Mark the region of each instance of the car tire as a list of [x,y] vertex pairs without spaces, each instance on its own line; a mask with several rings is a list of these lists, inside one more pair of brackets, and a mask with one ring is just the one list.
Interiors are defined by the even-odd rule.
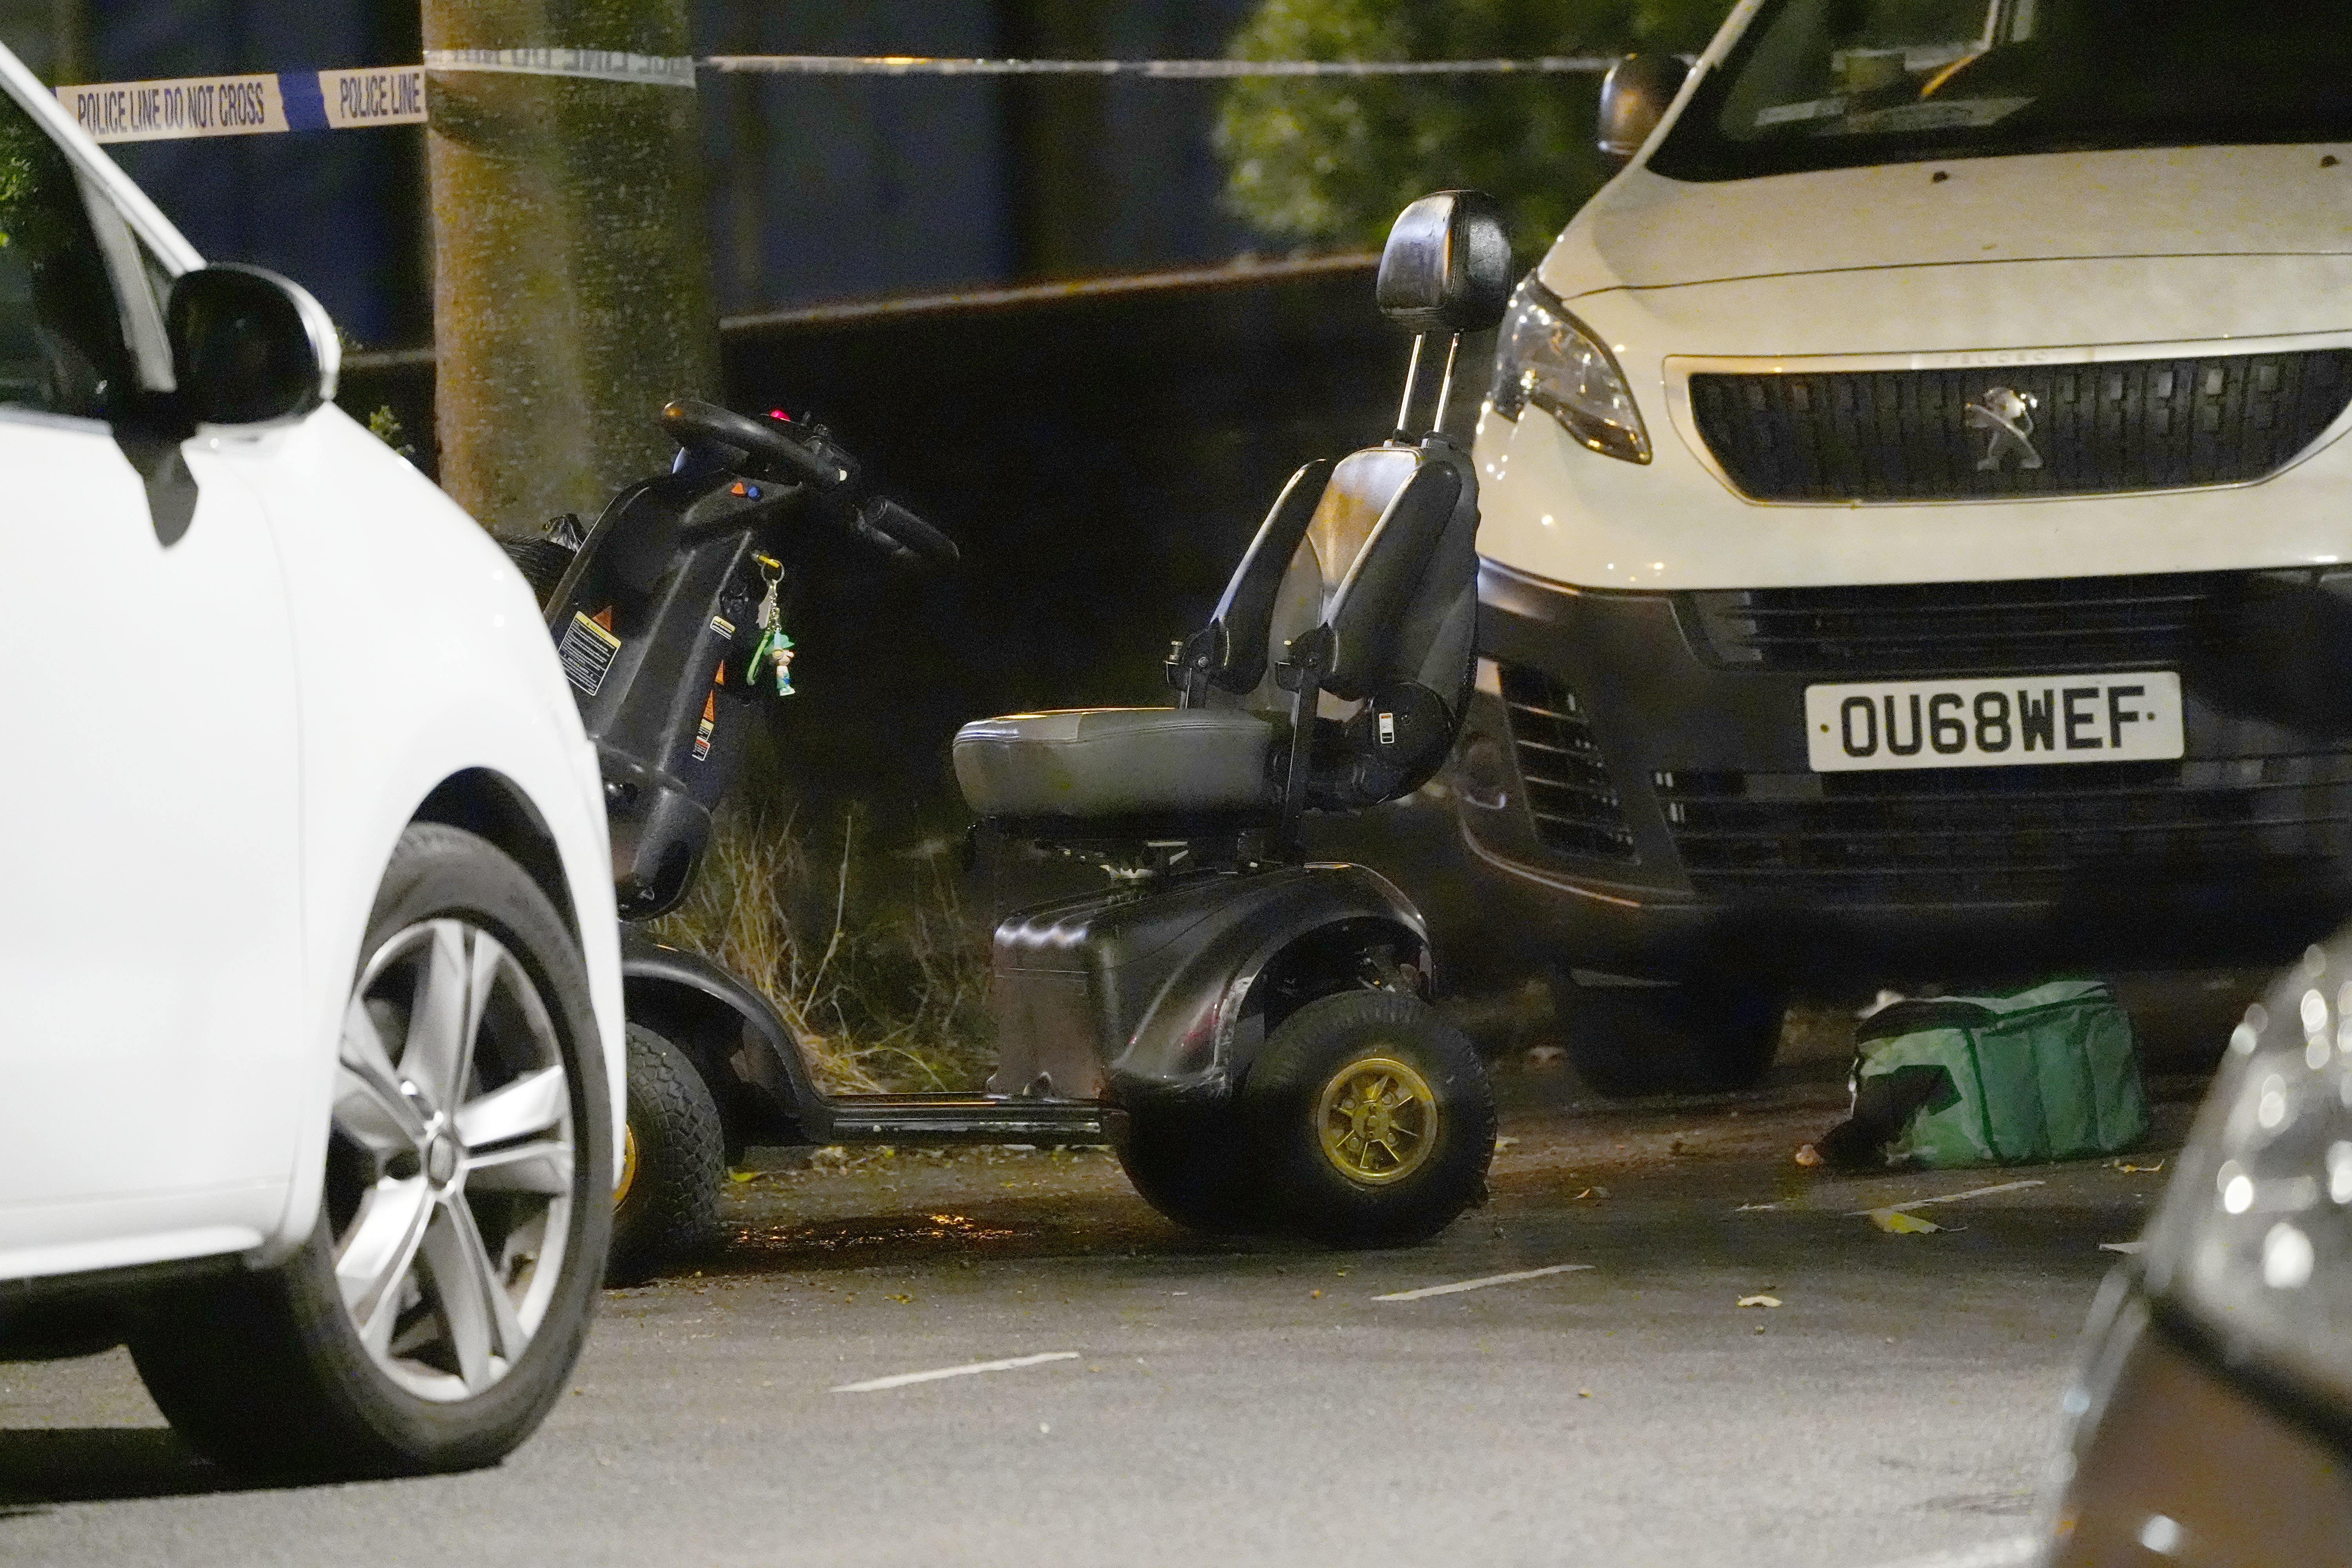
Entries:
[[634,1023],[627,1029],[627,1108],[622,1178],[616,1187],[612,1247],[606,1271],[607,1286],[641,1285],[665,1268],[713,1248],[719,1237],[719,1193],[726,1173],[725,1132],[715,1100],[689,1058],[669,1040]]
[[1626,1099],[1669,1094],[1710,1094],[1753,1089],[1764,1078],[1777,1053],[1786,1010],[1786,996],[1765,987],[1725,983],[1652,985],[1585,984],[1562,966],[1553,972],[1551,990],[1565,1055],[1590,1089],[1606,1099]]
[[1185,1228],[1211,1235],[1243,1235],[1263,1227],[1267,1218],[1264,1171],[1233,1102],[1213,1104],[1144,1105],[1132,1108],[1114,1140],[1114,1151],[1133,1187],[1155,1211]]
[[1353,1247],[1405,1246],[1426,1240],[1483,1197],[1496,1131],[1494,1098],[1486,1067],[1465,1037],[1417,999],[1385,992],[1360,991],[1325,996],[1297,1010],[1268,1036],[1242,1090],[1244,1122],[1265,1163],[1271,1195],[1286,1229],[1326,1245]]
[[338,1479],[456,1470],[496,1463],[532,1432],[561,1394],[586,1335],[609,1235],[613,1153],[609,1090],[580,946],[551,902],[514,861],[483,838],[442,825],[414,825],[403,833],[373,908],[341,1028],[320,1211],[309,1237],[278,1266],[163,1292],[145,1302],[128,1337],[136,1367],[173,1428],[205,1455],[236,1470],[292,1479]]

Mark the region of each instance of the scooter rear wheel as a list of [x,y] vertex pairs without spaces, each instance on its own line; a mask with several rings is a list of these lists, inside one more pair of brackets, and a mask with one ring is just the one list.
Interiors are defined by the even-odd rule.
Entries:
[[1432,1237],[1484,1195],[1496,1126],[1493,1090],[1483,1063],[1465,1036],[1416,999],[1384,992],[1359,991],[1327,996],[1300,1008],[1271,1034],[1243,1087],[1244,1121],[1265,1157],[1273,1197],[1288,1229],[1329,1246],[1357,1247],[1406,1246]]

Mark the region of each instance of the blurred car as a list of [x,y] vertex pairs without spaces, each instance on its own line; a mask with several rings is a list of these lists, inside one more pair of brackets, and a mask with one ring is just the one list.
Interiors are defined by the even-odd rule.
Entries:
[[1603,88],[1603,145],[1631,163],[1577,215],[1519,289],[1480,427],[1483,691],[1454,777],[1463,834],[1491,871],[1488,906],[1549,945],[1570,1054],[1603,1090],[1738,1086],[1769,1065],[1790,976],[1831,992],[1884,977],[2283,963],[2352,913],[2352,710],[2335,669],[2351,652],[2352,339],[2335,303],[2352,282],[2352,26],[2319,0],[2232,7],[2194,0],[1762,0],[1738,6],[1689,74],[1670,56],[1629,57]]
[[429,481],[331,405],[339,353],[332,322],[299,288],[256,268],[208,267],[16,58],[0,50],[0,729],[12,738],[0,803],[8,897],[0,910],[0,1360],[128,1345],[172,1425],[215,1458],[271,1471],[349,1474],[453,1468],[491,1461],[522,1440],[560,1393],[582,1342],[609,1230],[622,1056],[615,921],[598,773],[530,593],[497,545]]
[[2242,1022],[2140,1251],[2107,1282],[2094,1310],[2082,1367],[2065,1402],[2073,1429],[2060,1458],[2051,1509],[2048,1568],[2172,1562],[2196,1568],[2274,1568],[2352,1563],[2352,930],[2311,951]]

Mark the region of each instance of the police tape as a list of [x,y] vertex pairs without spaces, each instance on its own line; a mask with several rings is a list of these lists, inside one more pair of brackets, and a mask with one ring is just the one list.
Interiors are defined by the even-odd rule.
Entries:
[[698,69],[730,75],[916,77],[1019,76],[1130,77],[1162,80],[1603,73],[1615,62],[1612,57],[1543,57],[1527,59],[1302,61],[1225,59],[1094,60],[881,56],[725,55],[697,58],[570,47],[429,49],[420,65],[331,70],[244,74],[58,87],[57,96],[85,131],[101,143],[347,129],[425,122],[427,70],[514,74],[693,89]]
[[100,143],[260,134],[424,122],[426,117],[424,66],[275,73],[258,73],[58,87],[56,95],[82,128]]
[[1126,76],[1160,79],[1228,79],[1252,78],[1361,78],[1401,76],[1538,74],[1604,74],[1615,61],[1612,57],[1553,57],[1424,61],[1381,60],[1264,60],[1224,58],[1127,60],[979,58],[884,56],[722,55],[705,58],[698,63],[716,73],[839,76]]
[[697,63],[692,58],[652,56],[630,52],[568,47],[427,49],[425,53],[425,65],[429,69],[536,75],[693,89]]

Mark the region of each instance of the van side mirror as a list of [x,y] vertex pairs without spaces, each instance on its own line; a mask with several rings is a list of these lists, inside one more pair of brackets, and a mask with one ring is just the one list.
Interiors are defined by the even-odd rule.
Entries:
[[328,313],[307,290],[272,271],[237,264],[217,264],[182,275],[173,284],[164,314],[180,407],[196,423],[263,427],[298,420],[332,397],[340,372],[340,343]]
[[1638,153],[1663,119],[1689,74],[1690,68],[1677,57],[1668,54],[1632,54],[1620,58],[1608,71],[1601,87],[1598,117],[1598,149],[1612,167],[1622,169]]
[[1427,195],[1407,205],[1393,225],[1380,262],[1375,289],[1377,307],[1392,321],[1416,333],[1467,333],[1492,328],[1501,320],[1512,286],[1510,249],[1497,201],[1479,190],[1452,190]]

